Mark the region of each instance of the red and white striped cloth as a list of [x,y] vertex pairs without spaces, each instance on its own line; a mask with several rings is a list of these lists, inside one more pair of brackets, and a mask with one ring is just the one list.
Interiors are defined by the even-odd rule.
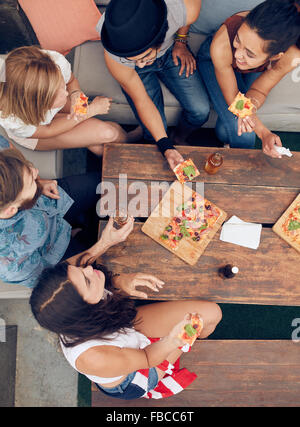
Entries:
[[[160,380],[155,388],[151,390],[146,392],[142,397],[149,399],[150,398],[158,399],[163,398],[169,397],[178,393],[182,391],[194,381],[197,377],[196,373],[191,372],[185,368],[180,369],[179,365],[180,361],[180,358],[178,358],[174,365],[173,365],[166,360],[156,367],[166,372],[164,377]],[[142,369],[137,371],[132,383],[137,385],[145,390],[147,390],[149,372],[149,369]],[[152,338],[148,338],[153,342],[157,341],[159,339]],[[181,349],[186,352],[186,347]],[[189,345],[188,352],[191,348]]]

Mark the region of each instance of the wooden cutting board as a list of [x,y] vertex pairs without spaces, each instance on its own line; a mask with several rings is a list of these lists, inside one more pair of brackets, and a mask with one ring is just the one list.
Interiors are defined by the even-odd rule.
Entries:
[[180,241],[178,246],[175,250],[169,247],[160,237],[163,233],[165,229],[170,223],[173,217],[178,215],[176,208],[186,202],[192,197],[193,191],[191,187],[185,184],[181,184],[179,181],[175,181],[168,190],[159,204],[158,204],[142,227],[142,231],[151,238],[190,265],[194,265],[202,254],[207,246],[223,223],[227,217],[227,213],[209,201],[210,204],[214,206],[220,211],[220,215],[217,220],[207,233],[201,237],[200,241],[193,241],[191,237],[183,237]]
[[284,240],[291,246],[299,252],[300,252],[300,244],[292,240],[290,236],[286,235],[282,228],[282,226],[287,219],[289,215],[300,202],[300,193],[299,193],[295,200],[294,200],[283,214],[278,220],[272,228],[274,232]]

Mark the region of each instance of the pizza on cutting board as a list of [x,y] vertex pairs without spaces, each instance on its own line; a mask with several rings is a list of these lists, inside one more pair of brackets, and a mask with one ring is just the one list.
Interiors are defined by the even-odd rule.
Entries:
[[273,227],[273,231],[276,233],[297,250],[300,252],[300,193],[289,207],[279,219]]
[[188,238],[195,242],[199,242],[211,229],[221,214],[220,210],[213,204],[201,196],[201,195],[193,191],[192,197],[182,204],[177,207],[178,214],[172,218],[171,222],[166,226],[160,237],[161,242],[173,250],[177,250],[180,241],[184,238]]

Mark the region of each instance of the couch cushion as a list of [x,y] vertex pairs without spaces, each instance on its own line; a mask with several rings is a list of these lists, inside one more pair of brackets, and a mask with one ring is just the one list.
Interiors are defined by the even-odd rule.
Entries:
[[265,0],[202,0],[202,4],[200,13],[198,18],[196,22],[190,26],[190,31],[192,32],[206,34],[206,35],[214,33],[227,18],[234,14],[238,12],[252,9],[260,3],[261,3]]
[[36,34],[41,46],[46,49],[55,50],[63,54],[67,54],[72,48],[88,40],[99,40],[99,35],[95,28],[97,23],[101,16],[101,14],[93,0],[33,0],[19,0],[20,4],[27,16]]
[[[103,95],[113,97],[113,102],[112,107],[108,116],[101,116],[106,120],[111,120],[116,121],[122,124],[129,124],[136,123],[134,116],[121,90],[119,85],[113,78],[108,71],[104,60],[102,43],[100,42],[87,42],[75,49],[74,66],[73,70],[80,83],[82,90],[89,96]],[[275,131],[283,131],[300,132],[300,127],[299,113],[300,115],[299,94],[300,82],[293,78],[290,72],[279,84],[275,86],[269,95],[266,102],[259,111],[259,116],[267,127]],[[176,124],[180,111],[180,105],[176,99],[162,83],[162,88],[165,104],[165,112],[169,126]],[[200,34],[191,34],[190,41],[190,46],[195,54],[206,37]],[[204,127],[211,127],[215,126],[216,116],[213,110],[209,120]]]

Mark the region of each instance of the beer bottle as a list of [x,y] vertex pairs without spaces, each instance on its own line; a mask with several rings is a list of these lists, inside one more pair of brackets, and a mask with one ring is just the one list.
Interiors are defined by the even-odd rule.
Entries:
[[204,168],[207,173],[210,174],[215,174],[221,166],[223,162],[223,158],[221,154],[217,152],[210,155],[207,160]]
[[228,264],[223,267],[219,268],[218,272],[219,276],[225,279],[227,278],[231,278],[235,276],[238,272],[239,271],[238,267],[234,266],[230,264]]

